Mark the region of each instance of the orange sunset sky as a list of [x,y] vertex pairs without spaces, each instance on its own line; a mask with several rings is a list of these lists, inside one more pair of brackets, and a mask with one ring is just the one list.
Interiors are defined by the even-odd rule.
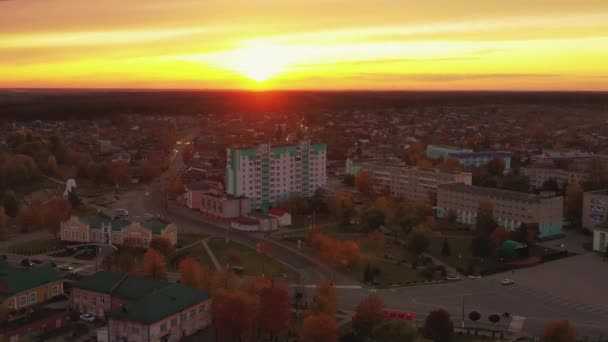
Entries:
[[248,89],[357,89],[608,90],[608,0],[377,0],[373,1],[339,0],[0,0],[0,87],[42,87]]

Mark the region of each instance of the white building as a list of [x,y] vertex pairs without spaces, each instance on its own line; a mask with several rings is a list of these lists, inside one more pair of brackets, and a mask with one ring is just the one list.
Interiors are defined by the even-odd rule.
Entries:
[[555,168],[543,167],[522,167],[520,171],[523,175],[528,177],[530,181],[530,188],[540,189],[546,181],[551,179],[555,180],[558,186],[562,188],[570,183],[582,183],[588,180],[591,174],[590,172],[570,171]]
[[294,145],[280,145],[262,144],[256,147],[227,149],[226,192],[235,196],[245,196],[251,198],[251,205],[253,209],[261,209],[265,212],[276,202],[293,194],[299,194],[306,197],[311,197],[316,190],[326,185],[326,144],[312,144],[306,139]]

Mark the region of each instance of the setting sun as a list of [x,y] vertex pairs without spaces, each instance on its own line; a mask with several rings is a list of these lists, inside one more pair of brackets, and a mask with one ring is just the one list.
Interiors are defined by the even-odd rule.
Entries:
[[264,46],[254,46],[252,47],[247,47],[234,51],[231,58],[227,59],[227,67],[257,82],[263,82],[285,71],[287,62],[280,52],[279,48]]

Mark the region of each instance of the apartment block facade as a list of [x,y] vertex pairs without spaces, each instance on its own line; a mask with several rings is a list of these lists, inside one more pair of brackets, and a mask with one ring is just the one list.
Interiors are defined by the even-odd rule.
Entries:
[[293,194],[297,194],[307,197],[313,196],[316,190],[326,185],[326,144],[312,144],[306,139],[296,144],[290,145],[280,145],[262,144],[256,147],[244,148],[233,148],[227,149],[227,163],[225,183],[226,192],[234,196],[243,196],[251,198],[251,208],[266,211],[276,202]]
[[438,186],[438,197],[436,210],[438,217],[445,217],[450,210],[458,214],[458,222],[471,225],[475,224],[478,210],[480,203],[485,201],[491,203],[494,209],[494,218],[500,226],[510,230],[516,229],[523,223],[537,223],[539,227],[539,237],[544,238],[562,234],[563,220],[563,197],[542,197],[537,195],[483,187],[452,183]]
[[449,183],[462,183],[471,185],[472,177],[471,173],[461,172],[441,171],[437,169],[413,167],[402,164],[369,162],[360,164],[362,170],[367,171],[374,180],[374,191],[379,192],[389,191],[394,196],[399,197],[403,197],[410,200],[420,200],[425,201],[430,199],[436,193],[438,185]]
[[427,157],[431,159],[444,159],[453,158],[459,161],[460,165],[465,168],[475,168],[484,166],[495,158],[501,159],[504,164],[504,170],[506,171],[510,170],[512,155],[510,152],[500,151],[489,151],[475,152],[469,149],[439,145],[428,145],[426,151]]
[[552,179],[556,181],[559,187],[563,187],[570,183],[581,183],[587,181],[591,175],[591,172],[577,171],[569,171],[555,168],[543,167],[522,167],[520,170],[521,174],[528,177],[530,181],[530,188],[540,189],[546,181]]

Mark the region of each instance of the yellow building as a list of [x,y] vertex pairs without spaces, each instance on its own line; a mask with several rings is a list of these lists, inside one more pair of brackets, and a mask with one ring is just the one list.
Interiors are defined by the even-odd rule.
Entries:
[[73,216],[61,224],[61,240],[79,243],[110,243],[116,245],[121,245],[127,242],[144,247],[148,247],[151,240],[155,237],[167,238],[174,246],[177,242],[177,229],[176,225],[161,218],[155,218],[139,223],[120,218],[116,218],[100,212],[95,214],[81,217]]
[[49,265],[34,266],[29,268],[21,267],[14,267],[10,265],[4,260],[0,260],[0,302],[8,308],[11,313],[16,313],[23,312],[31,307],[45,302],[59,295],[63,294],[63,283],[61,274],[54,268]]

